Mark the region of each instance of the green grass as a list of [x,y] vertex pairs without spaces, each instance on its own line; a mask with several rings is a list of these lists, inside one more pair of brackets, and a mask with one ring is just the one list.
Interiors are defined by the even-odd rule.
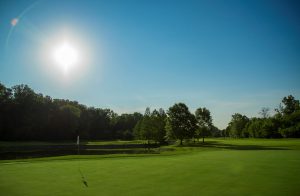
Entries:
[[[195,144],[191,143],[182,147],[172,146],[175,151],[168,151],[158,155],[136,155],[74,156],[70,156],[10,161],[0,161],[0,195],[273,195],[299,195],[300,191],[300,140],[294,139],[286,140],[280,139],[276,140],[242,139],[238,140],[208,139],[205,144]],[[81,180],[79,166],[89,186],[85,187]]]

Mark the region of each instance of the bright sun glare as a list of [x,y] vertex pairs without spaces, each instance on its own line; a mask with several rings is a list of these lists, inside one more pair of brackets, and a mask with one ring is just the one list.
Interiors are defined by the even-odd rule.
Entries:
[[41,45],[40,54],[39,60],[44,73],[52,79],[50,80],[56,81],[68,85],[81,78],[85,77],[89,73],[91,68],[92,55],[91,45],[89,41],[85,39],[80,39],[88,36],[83,36],[74,30],[71,31],[62,29],[51,36],[49,36],[45,44]]
[[76,48],[66,41],[63,42],[63,43],[56,48],[55,47],[54,54],[54,59],[63,70],[65,74],[66,73],[78,62],[78,52],[76,49]]

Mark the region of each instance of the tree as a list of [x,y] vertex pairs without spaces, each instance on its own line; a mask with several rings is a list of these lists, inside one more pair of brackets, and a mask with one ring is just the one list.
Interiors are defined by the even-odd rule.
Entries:
[[59,130],[62,132],[58,134],[62,135],[62,139],[70,139],[75,138],[78,133],[79,120],[81,111],[80,109],[74,106],[70,105],[65,105],[60,108],[60,118],[61,122],[60,127],[64,129]]
[[222,137],[222,130],[221,130],[215,126],[213,124],[210,129],[210,136],[215,137]]
[[248,122],[245,128],[244,127],[244,132],[247,132],[249,137],[260,138],[276,138],[280,137],[279,133],[278,132],[279,123],[277,119],[273,118],[251,118]]
[[279,132],[283,137],[300,137],[300,111],[300,107],[299,100],[297,100],[291,95],[288,96],[283,98],[282,103],[279,108],[279,109],[275,110],[278,112],[276,116],[280,121],[280,125]]
[[166,115],[163,109],[160,108],[158,112],[156,109],[151,113],[149,108],[147,108],[144,116],[141,120],[137,122],[134,128],[134,132],[135,138],[148,140],[148,144],[150,140],[154,140],[157,142],[162,143],[160,144],[165,143],[165,137],[166,133],[165,128],[165,121]]
[[263,118],[265,119],[266,118],[270,117],[269,111],[270,113],[270,108],[266,107],[263,107],[259,113],[262,117]]
[[250,119],[250,120],[245,127],[245,128],[247,131],[249,137],[254,137],[252,138],[261,137],[261,133],[262,121],[260,118],[254,118]]
[[298,110],[288,115],[283,115],[281,119],[280,117],[280,123],[281,127],[279,128],[279,132],[282,136],[283,137],[300,137],[300,110]]
[[135,139],[141,139],[142,138],[141,133],[141,127],[143,119],[142,119],[138,121],[135,126],[133,130],[133,132]]
[[195,117],[197,121],[197,127],[196,136],[198,139],[199,140],[200,135],[202,136],[203,140],[202,140],[204,144],[204,138],[208,133],[212,126],[212,118],[209,110],[204,107],[205,108],[198,108],[195,113]]
[[11,131],[13,124],[12,119],[12,115],[13,109],[12,111],[13,104],[12,95],[12,91],[10,88],[6,88],[3,84],[0,83],[0,140],[2,140],[6,138],[9,134],[10,133],[9,130]]
[[165,128],[166,122],[166,115],[163,109],[161,108],[158,110],[160,111],[154,110],[151,115],[152,124],[153,138],[155,141],[161,143],[159,144],[165,143],[165,138],[166,132]]
[[229,126],[229,134],[232,138],[233,137],[239,138],[243,136],[243,132],[249,120],[247,116],[238,113],[234,113],[236,114],[232,115],[232,119],[228,126]]
[[188,108],[185,104],[181,103],[177,103],[170,107],[167,113],[168,115],[166,126],[167,134],[168,137],[174,139],[179,139],[180,141],[180,145],[182,145],[183,138],[184,139],[191,138],[193,137],[196,125],[196,120],[194,115],[190,113],[189,109]]
[[136,135],[141,139],[147,140],[147,143],[150,144],[150,140],[154,139],[153,138],[153,126],[151,116],[151,112],[149,107],[146,108],[146,109],[143,117],[139,123],[139,125],[136,125],[135,134]]
[[130,135],[132,137],[129,139],[133,139],[133,134],[134,128],[138,121],[143,118],[142,114],[136,112],[132,114],[123,114],[115,118],[115,122],[113,127],[114,131],[117,134],[113,137],[120,139],[124,139],[126,138],[128,139]]
[[295,99],[292,95],[288,95],[290,96],[284,97],[282,101],[283,105],[281,103],[278,110],[277,108],[276,111],[282,114],[283,115],[287,115],[291,114],[296,111],[300,109],[300,107],[299,100],[295,100]]
[[150,116],[144,116],[144,118],[143,118],[140,130],[140,133],[141,139],[147,140],[147,143],[150,144],[150,140],[154,139],[153,138],[153,127],[152,120]]
[[300,137],[300,123],[298,123],[295,125],[290,127],[279,129],[279,132],[282,136],[286,138],[291,137]]
[[150,116],[151,114],[150,108],[148,106],[145,111],[144,116]]
[[38,113],[40,106],[38,96],[29,86],[25,85],[21,84],[23,85],[17,85],[12,87],[12,93],[13,103],[11,109],[12,115],[13,127],[10,131],[14,132],[13,136],[20,139],[21,140],[28,140],[35,137],[35,136],[39,134],[34,133],[36,132],[36,128],[40,122],[36,119],[39,117],[39,111]]

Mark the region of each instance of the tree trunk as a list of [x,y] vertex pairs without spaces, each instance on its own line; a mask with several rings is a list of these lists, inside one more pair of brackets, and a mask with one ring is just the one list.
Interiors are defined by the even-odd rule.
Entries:
[[202,143],[204,143],[204,135],[203,138]]
[[180,139],[180,145],[182,145],[182,140],[184,139]]

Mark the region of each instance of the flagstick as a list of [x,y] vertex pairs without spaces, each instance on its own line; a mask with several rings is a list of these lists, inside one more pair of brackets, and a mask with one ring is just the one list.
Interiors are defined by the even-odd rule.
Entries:
[[79,134],[77,137],[77,144],[78,158],[78,169],[81,175],[81,176],[83,180],[83,176],[82,173],[80,169],[80,156],[79,145],[80,143],[79,138]]
[[78,158],[80,154],[79,151],[79,144],[78,146]]
[[80,157],[79,157],[80,155],[80,146],[79,148],[80,143],[79,136],[77,136],[77,145],[78,149],[77,147],[78,151],[78,159],[79,159],[78,162],[78,169],[82,179],[83,184],[87,187],[88,187],[87,181],[85,179],[81,171],[80,166]]
[[78,159],[78,169],[82,177],[82,175],[80,169],[80,158],[79,155],[80,157],[79,145],[80,141],[79,143],[79,136],[77,136],[77,145]]
[[80,141],[79,140],[79,136],[77,136],[77,141],[78,151],[78,155],[80,155],[79,148]]

